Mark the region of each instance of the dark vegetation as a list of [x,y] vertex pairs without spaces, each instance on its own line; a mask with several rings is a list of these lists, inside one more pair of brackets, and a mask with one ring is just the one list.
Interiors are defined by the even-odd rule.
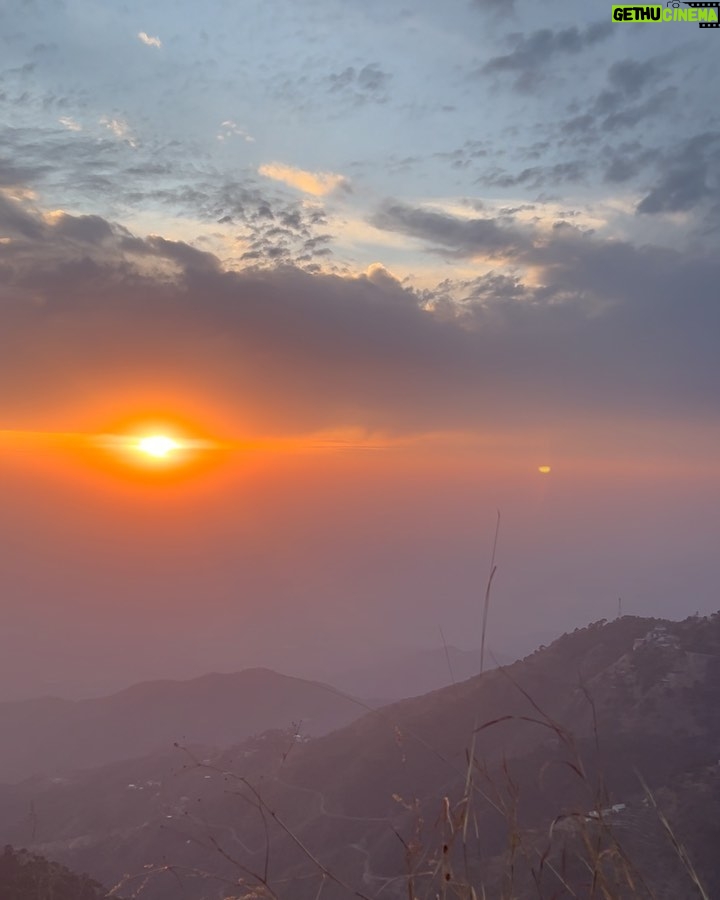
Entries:
[[17,851],[7,845],[0,855],[0,900],[101,900],[108,895],[102,886],[87,876],[75,874],[62,865],[47,860],[24,849]]
[[82,773],[59,783],[41,778],[0,789],[0,838],[87,871],[126,896],[139,889],[147,900],[277,896],[283,900],[332,900],[346,896],[476,898],[580,898],[678,900],[720,897],[720,712],[720,615],[676,623],[627,617],[577,630],[509,667],[369,713],[331,734],[306,741],[293,728],[260,734],[222,752],[187,747]]

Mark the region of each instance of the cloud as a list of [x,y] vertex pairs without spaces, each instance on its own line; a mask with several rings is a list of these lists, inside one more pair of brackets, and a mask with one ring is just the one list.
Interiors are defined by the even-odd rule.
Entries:
[[718,213],[717,205],[720,201],[720,184],[717,174],[720,169],[720,132],[706,132],[694,136],[676,146],[673,152],[666,154],[660,165],[662,172],[656,184],[637,206],[637,213],[644,214],[683,212],[708,204],[716,204],[714,211]]
[[632,101],[638,101],[647,87],[656,86],[669,74],[667,64],[659,58],[652,58],[642,61],[631,59],[620,60],[610,66],[607,75],[607,87],[599,93],[590,106],[592,113],[598,117],[603,117],[600,126],[604,132],[614,131],[635,126],[641,121],[651,116],[666,113],[678,92],[677,87],[673,85],[656,91],[643,101],[632,105]]
[[233,120],[226,120],[221,123],[219,132],[216,137],[218,141],[224,141],[234,136],[242,138],[245,142],[252,143],[256,140],[251,135],[241,128]]
[[339,189],[349,189],[349,183],[344,176],[328,172],[313,172],[275,162],[259,166],[258,173],[266,177],[282,182],[305,193],[315,196],[323,196]]
[[440,212],[388,202],[372,218],[372,224],[383,230],[394,231],[426,241],[443,252],[460,257],[491,256],[511,254],[528,245],[528,240],[522,231],[491,218],[473,218],[463,219]]
[[60,211],[45,217],[52,225],[55,236],[84,244],[98,245],[111,239],[116,234],[120,233],[118,229],[114,230],[106,220],[101,217],[95,215],[73,216]]
[[43,175],[48,174],[53,171],[53,167],[49,163],[43,164],[39,163],[31,164],[18,165],[9,161],[10,160],[0,158],[0,188],[5,187],[15,187],[22,189],[26,185],[40,179]]
[[337,73],[331,73],[326,79],[330,93],[341,95],[344,101],[357,106],[368,102],[385,103],[389,98],[388,90],[392,77],[389,73],[382,70],[378,64],[372,63],[358,69],[354,66],[350,66]]
[[646,85],[655,83],[665,74],[665,68],[657,58],[640,61],[629,58],[612,63],[608,71],[608,80],[612,89],[628,96],[636,96],[643,90]]
[[679,92],[675,86],[670,86],[656,92],[641,103],[621,109],[607,116],[601,124],[604,131],[614,131],[624,128],[634,127],[642,121],[653,116],[666,115],[672,107],[672,102]]
[[648,118],[667,115],[680,93],[676,85],[670,85],[656,90],[643,98],[648,88],[657,87],[661,81],[670,75],[666,61],[658,56],[647,60],[624,59],[613,63],[608,69],[606,86],[595,96],[587,99],[582,112],[560,123],[559,131],[569,143],[577,145],[594,145],[601,139],[606,139],[610,133],[631,129]]
[[22,204],[0,191],[0,232],[3,237],[18,238],[25,238],[31,240],[40,238],[44,231],[43,222],[38,216],[34,215]]
[[624,148],[614,152],[606,166],[604,173],[604,180],[609,183],[621,184],[628,181],[648,171],[659,155],[659,151],[642,148]]
[[128,123],[123,118],[104,116],[100,118],[99,123],[112,133],[116,137],[132,147],[136,147],[136,142],[131,133]]
[[587,166],[583,160],[572,160],[567,162],[557,163],[551,165],[526,167],[516,174],[512,174],[505,172],[493,172],[480,178],[480,182],[489,186],[505,188],[523,185],[534,189],[547,184],[554,185],[570,182],[582,181],[587,175]]
[[471,0],[471,6],[480,9],[485,10],[487,9],[496,12],[501,10],[506,11],[512,11],[514,7],[514,0]]
[[90,392],[96,397],[168,389],[176,396],[201,393],[229,409],[243,409],[243,427],[315,429],[340,425],[399,432],[481,427],[488,430],[536,416],[549,423],[580,415],[710,417],[714,422],[720,379],[715,343],[720,323],[716,294],[720,264],[712,255],[694,257],[655,247],[602,240],[565,225],[537,239],[495,223],[391,206],[387,223],[465,256],[486,248],[510,248],[519,266],[535,269],[532,283],[502,269],[467,282],[446,281],[427,291],[412,291],[378,264],[359,276],[312,274],[291,266],[228,272],[214,255],[160,236],[141,238],[96,216],[42,215],[30,206],[3,197],[0,206],[0,233],[12,239],[0,245],[0,325],[8,350],[0,359],[0,399],[7,416],[40,415]]
[[145,45],[158,48],[162,48],[162,43],[159,37],[149,36],[145,31],[140,31],[137,36],[140,41]]
[[65,128],[71,131],[76,132],[82,131],[82,126],[71,117],[67,116],[63,116],[58,119],[59,123]]
[[[540,71],[548,66],[554,57],[566,55],[578,55],[584,50],[608,38],[614,32],[611,23],[603,22],[596,22],[581,30],[574,26],[558,31],[554,31],[548,28],[537,30],[527,35],[519,33],[511,35],[509,39],[513,49],[509,53],[491,58],[484,66],[482,72],[489,73],[516,72],[523,76]],[[527,88],[531,84],[525,78],[515,83],[518,88]]]

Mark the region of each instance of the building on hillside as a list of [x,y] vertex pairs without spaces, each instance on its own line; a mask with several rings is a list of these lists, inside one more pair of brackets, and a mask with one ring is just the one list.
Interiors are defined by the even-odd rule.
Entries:
[[675,649],[679,646],[678,638],[674,635],[669,633],[666,626],[660,625],[650,630],[645,636],[634,640],[633,645],[633,651],[637,650],[641,647],[651,645]]

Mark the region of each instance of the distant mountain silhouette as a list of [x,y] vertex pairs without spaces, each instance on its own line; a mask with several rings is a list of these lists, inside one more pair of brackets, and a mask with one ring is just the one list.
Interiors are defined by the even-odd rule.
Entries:
[[[269,840],[268,878],[278,898],[297,900],[316,898],[323,876],[316,863],[365,896],[407,897],[407,872],[413,870],[417,896],[441,894],[438,878],[484,886],[487,897],[504,897],[510,870],[515,898],[591,896],[585,855],[616,834],[628,856],[598,850],[614,879],[630,859],[637,891],[612,891],[602,896],[686,900],[699,895],[653,804],[657,802],[712,898],[720,895],[717,824],[720,813],[720,616],[675,622],[627,617],[577,630],[506,668],[369,713],[334,732],[307,742],[295,742],[291,733],[272,732],[196,763],[185,753],[118,763],[55,784],[42,779],[0,789],[0,840],[21,844],[112,884],[125,873],[147,873],[154,864],[163,872],[145,891],[148,900],[174,900],[179,887],[164,867],[172,863],[252,885],[250,872],[263,873]],[[192,900],[228,896],[221,880],[183,881],[183,895]],[[340,900],[349,893],[329,879],[322,890],[323,900]],[[470,803],[465,852],[460,853],[457,822]],[[563,890],[557,875],[573,880],[575,894]],[[638,771],[652,792],[652,803],[638,779]]]
[[52,698],[0,703],[0,781],[15,781],[34,775],[57,775],[172,747],[173,741],[227,747],[251,735],[273,728],[284,728],[301,721],[301,733],[318,736],[347,723],[365,711],[362,706],[322,683],[284,676],[267,669],[255,668],[232,674],[212,674],[186,681],[157,681],[142,683],[107,697],[77,701]]

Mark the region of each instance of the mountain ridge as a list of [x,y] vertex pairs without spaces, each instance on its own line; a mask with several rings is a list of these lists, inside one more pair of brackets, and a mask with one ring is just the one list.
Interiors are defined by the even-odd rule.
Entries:
[[5,736],[0,744],[0,781],[18,781],[37,774],[57,774],[138,756],[163,746],[170,747],[176,741],[228,746],[258,732],[302,722],[304,732],[319,735],[346,723],[363,711],[363,704],[324,683],[283,675],[261,666],[236,673],[211,673],[188,680],[167,679],[139,683],[105,697],[79,700],[45,699],[0,702],[0,732]]
[[[178,749],[176,760],[145,759],[79,774],[65,784],[27,783],[0,792],[0,840],[25,841],[34,834],[33,848],[110,884],[127,872],[174,864],[239,876],[208,837],[251,870],[261,866],[265,836],[257,799],[271,819],[268,834],[273,888],[283,900],[310,900],[317,895],[319,872],[295,841],[343,881],[372,894],[382,887],[389,898],[400,897],[405,874],[400,836],[409,848],[424,841],[426,866],[443,837],[444,824],[462,808],[468,775],[468,753],[472,753],[473,814],[479,837],[470,842],[468,870],[476,882],[508,871],[503,862],[509,822],[496,811],[514,796],[516,822],[540,856],[557,819],[569,823],[565,831],[554,829],[575,853],[583,848],[575,823],[587,828],[588,811],[604,809],[632,846],[638,866],[659,900],[685,900],[695,896],[668,844],[662,884],[651,869],[665,835],[660,826],[649,848],[639,838],[653,820],[635,770],[678,818],[672,821],[711,892],[720,890],[720,871],[705,832],[692,824],[720,809],[720,777],[716,774],[720,736],[720,615],[680,622],[629,617],[576,629],[506,668],[373,711],[324,736],[298,743],[291,732],[272,732],[204,758]],[[529,869],[517,861],[518,898],[537,896]],[[157,882],[147,900],[170,900],[178,886]],[[347,894],[329,884],[322,895],[337,900]],[[27,811],[31,803],[38,826],[32,833]],[[189,893],[190,898],[217,896],[205,882],[206,893]],[[562,861],[562,850],[554,847],[547,860]]]

